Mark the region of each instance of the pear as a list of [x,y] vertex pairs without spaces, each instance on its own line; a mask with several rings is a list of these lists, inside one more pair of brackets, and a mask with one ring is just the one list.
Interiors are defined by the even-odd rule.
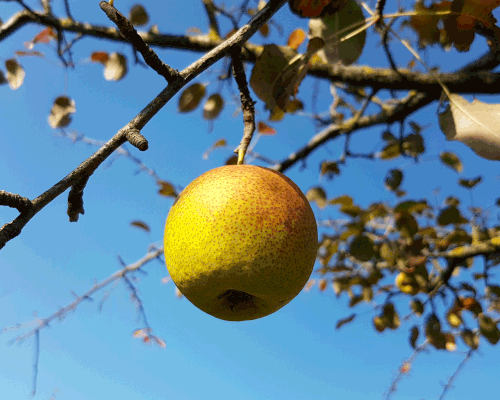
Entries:
[[317,224],[309,202],[292,180],[280,173],[263,167],[248,165],[228,165],[211,170],[198,177],[183,190],[174,203],[168,215],[165,228],[164,241],[165,260],[170,276],[182,294],[199,309],[215,317],[230,321],[252,320],[266,316],[278,310],[291,301],[302,289],[308,280],[313,268],[318,247]]

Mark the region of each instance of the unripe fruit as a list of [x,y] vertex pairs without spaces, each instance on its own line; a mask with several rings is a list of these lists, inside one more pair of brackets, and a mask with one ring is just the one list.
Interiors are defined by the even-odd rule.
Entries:
[[314,215],[308,201],[300,190],[290,179],[278,172],[266,168],[247,165],[229,165],[208,171],[189,184],[179,196],[170,211],[166,222],[164,240],[165,259],[171,278],[184,296],[196,306],[207,313],[221,319],[238,321],[256,319],[273,313],[291,301],[304,287],[313,269],[318,246],[317,227]]

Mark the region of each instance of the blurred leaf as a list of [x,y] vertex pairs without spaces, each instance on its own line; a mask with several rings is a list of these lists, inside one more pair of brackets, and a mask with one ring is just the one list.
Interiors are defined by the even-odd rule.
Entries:
[[43,43],[47,44],[51,41],[49,40],[55,39],[57,38],[57,34],[54,28],[52,27],[47,27],[40,32],[36,35],[32,42],[34,44],[39,43]]
[[424,305],[421,300],[415,298],[411,300],[410,305],[410,306],[412,310],[417,316],[421,316],[423,314],[424,310]]
[[5,61],[7,73],[6,71],[6,78],[11,89],[14,90],[18,89],[22,85],[24,81],[25,76],[25,72],[21,65],[19,64],[17,60],[13,59],[9,59]]
[[353,199],[348,195],[342,195],[337,197],[336,197],[328,201],[328,203],[332,205],[339,204],[345,205],[349,206],[353,204]]
[[379,332],[383,332],[387,326],[387,321],[381,316],[375,316],[372,321],[375,329]]
[[362,295],[355,295],[351,297],[349,302],[348,307],[353,307],[360,303],[364,300]]
[[323,188],[322,188],[318,186],[312,188],[308,190],[306,194],[306,198],[311,202],[315,202],[318,206],[318,207],[323,208],[327,205],[326,197],[326,193]]
[[267,37],[269,35],[270,31],[269,25],[268,24],[264,24],[259,28],[259,32],[263,37]]
[[440,159],[443,164],[451,168],[457,172],[460,173],[462,172],[463,168],[462,164],[460,160],[454,153],[448,152],[442,152],[440,155]]
[[318,283],[318,287],[320,291],[322,291],[326,290],[327,286],[327,280],[325,279],[321,279]]
[[336,329],[338,329],[342,327],[344,325],[352,321],[353,321],[356,316],[356,314],[351,314],[351,315],[345,318],[339,320],[336,324]]
[[71,114],[76,112],[75,101],[67,96],[60,96],[55,99],[52,107],[51,112],[48,118],[49,125],[53,128],[60,128],[68,126],[71,121]]
[[349,249],[350,254],[358,260],[362,262],[368,261],[372,259],[374,255],[374,245],[372,240],[368,236],[364,235],[359,235],[352,240],[350,244]]
[[379,156],[381,160],[389,160],[397,157],[401,155],[401,147],[399,143],[397,142],[390,142],[383,148]]
[[317,53],[323,60],[329,64],[333,64],[340,62],[345,65],[349,65],[355,62],[360,56],[364,48],[366,36],[366,31],[364,30],[345,40],[341,41],[340,40],[356,30],[365,20],[363,13],[361,8],[355,0],[346,0],[344,6],[336,12],[332,13],[328,12],[320,18],[309,20],[309,37],[321,37],[325,41],[325,46]]
[[409,238],[413,238],[413,237],[418,231],[418,224],[416,220],[410,213],[406,212],[400,212],[395,214],[395,226],[402,236]]
[[227,146],[227,142],[226,139],[222,138],[222,139],[217,140],[211,147],[204,152],[202,158],[206,160],[209,156],[212,151],[217,148],[221,147],[225,147]]
[[471,348],[472,349],[477,349],[479,345],[479,337],[470,330],[468,329],[464,329],[461,333],[461,337],[465,344]]
[[397,140],[395,136],[388,130],[387,130],[382,133],[382,138],[384,141],[391,142],[397,142]]
[[147,232],[150,232],[150,228],[147,224],[142,221],[136,220],[131,222],[131,225],[144,230]]
[[485,337],[492,345],[497,344],[500,339],[500,331],[495,323],[490,316],[480,313],[478,316],[478,322],[479,328],[481,335]]
[[257,132],[262,135],[274,135],[277,133],[276,130],[265,123],[261,121],[259,121],[257,127]]
[[388,190],[394,191],[399,188],[403,180],[403,172],[399,169],[391,169],[386,176],[385,181],[385,185]]
[[469,180],[467,179],[459,179],[458,184],[459,182],[459,185],[465,188],[470,189],[474,187],[477,184],[481,182],[482,178],[483,177],[479,176],[477,177]]
[[448,351],[455,351],[456,349],[456,345],[454,335],[450,333],[444,333],[445,343],[445,349]]
[[205,95],[206,90],[204,85],[200,83],[194,83],[183,90],[180,96],[178,106],[178,111],[182,113],[190,112],[196,109],[199,105],[202,99]]
[[405,153],[412,157],[417,157],[425,151],[425,148],[423,138],[419,133],[413,133],[404,138],[403,143],[403,149]]
[[44,57],[44,55],[42,52],[38,51],[17,51],[16,50],[15,55],[20,57],[23,56],[33,56]]
[[117,81],[122,79],[126,75],[127,71],[127,61],[125,56],[121,54],[114,52],[110,54],[109,59],[105,62],[104,75],[105,79],[109,81]]
[[129,16],[129,21],[135,26],[141,26],[146,25],[149,21],[149,17],[146,11],[142,5],[138,4],[136,4],[130,9]]
[[276,106],[270,113],[268,120],[272,122],[280,122],[278,121],[284,120],[283,119],[285,115],[285,111]]
[[98,62],[104,65],[106,64],[106,63],[109,59],[109,55],[107,52],[103,51],[99,51],[95,52],[92,52],[90,58],[92,62]]
[[233,155],[227,159],[225,163],[225,165],[236,165],[237,163],[238,157],[237,155]]
[[381,258],[385,260],[390,265],[388,266],[392,266],[396,265],[397,255],[398,257],[398,251],[396,246],[391,243],[383,242],[385,243],[382,243],[379,250]]
[[298,28],[293,31],[289,36],[287,45],[292,48],[296,50],[297,50],[304,41],[306,37],[306,33],[300,28]]
[[445,204],[449,206],[458,207],[460,204],[460,200],[457,198],[452,196],[448,196],[445,200]]
[[203,118],[208,120],[212,120],[217,118],[222,110],[224,106],[224,101],[220,94],[216,93],[210,96],[205,103],[203,109]]
[[437,223],[441,226],[445,226],[451,224],[463,224],[469,222],[465,218],[461,216],[460,212],[457,207],[449,206],[441,210],[437,218]]
[[297,99],[292,99],[286,106],[285,112],[288,113],[292,114],[298,111],[300,111],[304,109],[304,105],[303,105],[302,101],[301,101]]
[[341,8],[345,2],[345,0],[290,0],[289,3],[290,8],[293,13],[303,18],[315,18],[320,17],[328,11],[334,12],[336,10]]
[[158,193],[163,196],[170,197],[177,197],[177,193],[172,185],[168,182],[159,180],[157,182],[160,186]]
[[417,326],[413,326],[410,331],[410,336],[409,340],[411,347],[415,349],[416,347],[416,343],[418,339],[419,335],[419,330]]
[[341,174],[340,173],[340,171],[338,167],[338,162],[324,161],[321,164],[320,174],[321,176],[326,175],[329,179],[333,178],[333,176]]

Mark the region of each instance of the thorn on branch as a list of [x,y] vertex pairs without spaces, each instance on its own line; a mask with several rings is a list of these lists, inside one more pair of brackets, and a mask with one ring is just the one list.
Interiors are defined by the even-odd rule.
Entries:
[[244,127],[244,132],[243,137],[239,145],[235,151],[238,155],[238,159],[237,164],[239,165],[243,163],[244,157],[255,130],[255,112],[254,105],[255,103],[252,99],[248,87],[244,67],[240,57],[241,53],[241,49],[237,47],[232,54],[233,74],[240,91],[241,105],[243,113]]
[[138,129],[131,129],[127,131],[126,136],[127,139],[130,143],[141,151],[146,151],[148,148],[148,142],[146,138],[142,135]]
[[70,222],[77,222],[79,218],[79,214],[84,215],[83,198],[83,192],[86,185],[90,176],[91,175],[85,175],[82,179],[77,182],[72,186],[68,196],[68,208],[67,213],[69,217]]
[[142,55],[146,63],[160,75],[164,77],[168,83],[172,83],[176,80],[180,78],[179,72],[161,61],[157,55],[144,41],[137,32],[130,21],[113,6],[111,1],[109,4],[101,0],[100,5],[101,9],[105,12],[109,19],[116,24],[122,34]]

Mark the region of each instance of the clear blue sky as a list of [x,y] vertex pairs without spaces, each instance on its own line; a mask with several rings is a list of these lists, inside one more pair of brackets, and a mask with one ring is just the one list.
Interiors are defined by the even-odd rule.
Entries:
[[[124,283],[104,289],[112,290],[100,313],[97,306],[106,291],[95,294],[93,302],[84,302],[75,312],[41,332],[37,399],[49,399],[56,390],[56,400],[84,400],[119,398],[123,400],[162,399],[334,399],[351,400],[380,398],[389,386],[401,362],[411,354],[407,337],[412,322],[405,322],[398,331],[379,334],[372,329],[370,307],[362,305],[356,311],[367,311],[346,327],[335,331],[337,320],[350,314],[345,296],[337,299],[332,290],[303,292],[285,308],[263,319],[239,323],[222,321],[205,314],[183,299],[175,298],[173,285],[160,283],[168,271],[157,261],[146,266],[147,275],[136,274],[139,293],[154,333],[166,341],[166,349],[144,345],[131,333],[142,326]],[[173,199],[157,196],[157,184],[126,158],[113,158],[95,172],[84,191],[85,213],[77,223],[69,223],[66,213],[67,192],[48,205],[0,253],[2,276],[0,284],[0,328],[32,320],[34,311],[42,319],[73,300],[72,291],[79,295],[120,268],[118,254],[127,264],[142,258],[151,242],[161,244],[165,219]],[[97,149],[56,136],[46,121],[52,102],[59,94],[73,97],[77,110],[69,129],[99,140],[108,140],[166,86],[156,73],[133,64],[130,46],[84,38],[75,47],[76,69],[65,71],[47,45],[38,46],[48,57],[20,59],[26,71],[25,85],[13,92],[5,85],[0,88],[0,189],[34,198],[52,186]],[[474,194],[475,205],[490,207],[499,196],[498,163],[485,161],[460,144],[446,142],[437,124],[436,103],[416,115],[414,119],[427,128],[423,132],[428,151],[420,164],[398,159],[388,162],[350,161],[341,176],[330,182],[319,178],[319,161],[340,156],[343,144],[337,141],[312,154],[302,172],[297,165],[286,173],[304,190],[321,183],[331,197],[349,192],[361,206],[376,201],[396,202],[393,196],[382,187],[387,169],[398,167],[406,173],[403,187],[409,196],[433,198],[432,190],[442,188],[434,203],[440,206],[447,195],[454,195],[471,204],[467,192],[456,185],[458,174],[440,166],[437,155],[445,149],[459,154],[465,165],[463,177],[485,176]],[[224,163],[231,151],[218,149],[205,161],[201,154],[221,137],[235,148],[242,134],[242,115],[232,116],[237,107],[224,88],[225,109],[211,131],[200,110],[184,115],[177,114],[177,96],[142,130],[151,147],[146,153],[134,152],[163,179],[183,187],[200,174]],[[438,399],[442,386],[463,358],[463,353],[450,354],[433,351],[419,355],[409,375],[399,384],[395,399]],[[8,347],[7,342],[23,330],[0,335],[0,399],[30,399],[34,340]],[[500,350],[485,343],[481,355],[475,355],[461,373],[447,399],[497,398]],[[180,2],[143,1],[161,32],[184,34],[189,27],[208,28],[201,2],[189,0]],[[296,115],[274,125],[278,135],[261,138],[255,150],[278,161],[305,144],[316,130],[309,118]],[[128,76],[120,82],[105,82],[101,66],[87,61],[93,50],[119,51],[130,59]],[[430,65],[451,71],[487,49],[482,38],[478,38],[471,53],[429,51],[425,56]],[[41,30],[38,26],[27,26],[0,44],[1,64]],[[72,2],[71,6],[75,19],[109,25],[97,2]],[[299,22],[306,29],[306,19],[298,22],[285,6],[274,19],[284,28],[280,38],[272,26],[272,39],[282,45]],[[163,49],[158,54],[171,66],[182,70],[200,55]],[[368,151],[380,144],[380,129],[361,132],[353,141],[353,151]],[[359,63],[385,66],[382,48],[372,38],[367,44]],[[208,83],[208,95],[218,90],[217,77],[222,67],[221,61],[196,81]],[[322,85],[319,98],[321,110],[327,108],[331,99],[327,84]],[[299,97],[310,105],[312,79],[301,86]],[[0,226],[16,217],[16,211],[0,207]],[[1,2],[0,18],[5,21],[18,6]],[[405,49],[394,42],[393,49],[402,66],[409,59]],[[131,220],[142,220],[151,226],[151,235],[130,226]],[[320,210],[314,206],[318,222],[336,216],[333,210]],[[116,0],[116,6],[126,14],[134,1]],[[266,120],[267,116],[259,103],[257,120]],[[483,101],[500,103],[499,97],[484,97]],[[63,1],[54,1],[56,10],[61,10]],[[271,42],[256,35],[255,42]],[[403,314],[408,304],[398,304]]]

